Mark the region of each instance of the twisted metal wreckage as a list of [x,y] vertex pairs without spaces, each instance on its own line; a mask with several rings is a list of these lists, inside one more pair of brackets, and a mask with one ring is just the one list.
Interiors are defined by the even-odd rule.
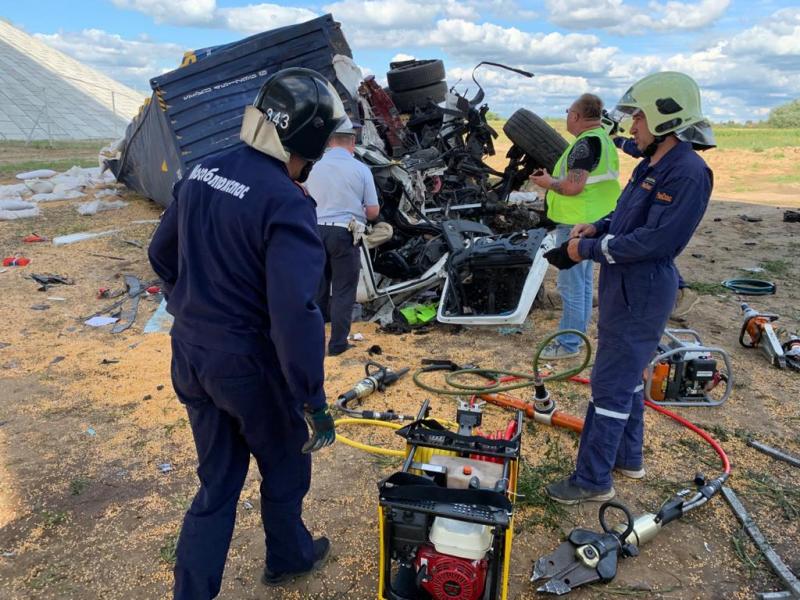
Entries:
[[[553,238],[540,224],[535,195],[516,193],[535,168],[551,169],[567,145],[565,140],[539,117],[524,108],[514,113],[502,127],[512,143],[502,172],[487,166],[485,158],[495,154],[494,141],[498,135],[486,119],[489,110],[484,91],[473,75],[476,95],[461,94],[445,82],[445,67],[440,59],[391,63],[385,90],[370,76],[363,79],[338,24],[328,15],[308,22],[259,34],[231,44],[188,52],[181,67],[151,80],[153,95],[127,129],[125,138],[110,148],[107,163],[119,180],[165,207],[170,202],[172,185],[210,154],[237,146],[244,107],[251,103],[264,78],[280,67],[299,66],[315,69],[333,82],[351,116],[365,125],[356,156],[372,169],[379,193],[382,221],[391,225],[392,235],[376,248],[367,240],[361,244],[362,271],[358,296],[369,317],[391,320],[394,308],[428,290],[427,299],[438,299],[438,321],[471,324],[519,324],[527,317],[548,266],[542,255],[553,246]],[[476,67],[499,68],[527,78],[531,73],[484,61]]]

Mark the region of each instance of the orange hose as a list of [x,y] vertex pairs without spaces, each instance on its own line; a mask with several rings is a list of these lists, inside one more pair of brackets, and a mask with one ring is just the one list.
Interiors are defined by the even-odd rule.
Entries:
[[566,429],[568,429],[580,434],[582,431],[584,423],[584,419],[561,411],[554,411],[551,416],[551,425],[555,427],[560,427]]

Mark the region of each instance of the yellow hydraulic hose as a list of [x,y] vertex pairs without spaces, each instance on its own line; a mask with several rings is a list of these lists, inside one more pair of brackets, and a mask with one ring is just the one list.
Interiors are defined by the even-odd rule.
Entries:
[[[336,441],[340,441],[346,445],[369,453],[388,456],[404,457],[407,453],[403,450],[396,450],[383,448],[362,443],[348,438],[337,431],[336,436]],[[389,428],[395,430],[402,428],[403,425],[396,423],[371,419],[351,418],[343,418],[335,420],[334,424],[337,429],[342,425],[364,425]]]
[[[355,418],[340,418],[333,423],[337,429],[336,440],[354,448],[370,453],[380,455],[402,457],[406,456],[406,450],[394,450],[366,444],[353,440],[339,433],[338,428],[342,425],[363,425],[389,428],[395,430],[402,428],[404,425],[397,423],[379,420]],[[436,419],[443,425],[452,429],[457,429],[459,425],[450,421],[443,421]]]

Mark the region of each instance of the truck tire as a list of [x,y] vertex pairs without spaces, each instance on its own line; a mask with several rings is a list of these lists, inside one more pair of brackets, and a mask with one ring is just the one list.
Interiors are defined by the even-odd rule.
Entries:
[[526,109],[519,109],[509,118],[503,126],[503,130],[510,140],[521,149],[540,166],[552,173],[556,163],[568,146],[567,141],[547,123],[537,115]]
[[394,92],[400,92],[407,91],[429,86],[444,79],[445,77],[445,70],[442,60],[423,60],[419,61],[409,61],[401,64],[387,72],[387,79],[389,88]]
[[395,91],[392,92],[392,98],[396,106],[400,112],[411,112],[415,106],[425,104],[430,100],[437,104],[444,101],[448,88],[446,82],[440,81],[431,85],[401,92]]

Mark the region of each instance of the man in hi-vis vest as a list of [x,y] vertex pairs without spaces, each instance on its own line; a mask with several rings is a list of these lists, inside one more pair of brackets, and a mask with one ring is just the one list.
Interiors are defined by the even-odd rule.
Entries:
[[[556,163],[552,176],[544,172],[534,173],[530,178],[533,183],[547,190],[547,217],[558,224],[555,232],[557,247],[568,240],[570,231],[575,224],[596,221],[613,211],[621,190],[618,180],[619,164],[616,147],[602,126],[601,119],[603,104],[599,97],[592,94],[583,94],[568,108],[566,119],[567,130],[576,138]],[[559,271],[557,280],[563,308],[559,329],[573,329],[586,332],[591,318],[593,294],[593,261],[585,261],[571,269]],[[542,358],[552,360],[572,357],[579,354],[581,342],[576,334],[563,335],[543,350]]]

